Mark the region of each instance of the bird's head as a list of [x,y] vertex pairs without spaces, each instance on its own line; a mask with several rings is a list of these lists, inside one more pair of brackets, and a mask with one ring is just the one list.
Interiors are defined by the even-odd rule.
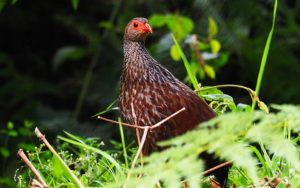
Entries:
[[134,18],[128,23],[125,30],[124,39],[132,41],[144,41],[149,33],[152,33],[152,29],[148,23],[148,20],[145,18]]

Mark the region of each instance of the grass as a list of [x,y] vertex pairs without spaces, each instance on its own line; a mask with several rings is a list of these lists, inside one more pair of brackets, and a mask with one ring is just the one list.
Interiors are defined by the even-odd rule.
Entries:
[[[84,186],[93,187],[122,187],[124,184],[133,185],[129,187],[141,186],[148,187],[173,187],[181,185],[182,179],[188,179],[192,187],[209,186],[207,178],[203,177],[200,180],[199,170],[202,164],[197,156],[199,151],[210,150],[214,147],[226,148],[235,147],[229,154],[222,150],[218,150],[220,155],[233,157],[234,153],[239,156],[244,156],[244,151],[248,151],[255,155],[248,156],[253,162],[258,161],[248,168],[242,168],[240,164],[249,165],[246,159],[242,157],[236,158],[230,173],[229,184],[235,183],[239,186],[247,187],[254,184],[256,187],[265,186],[274,179],[279,180],[286,180],[300,186],[300,173],[289,164],[300,165],[299,158],[291,156],[297,153],[299,157],[299,146],[295,146],[300,139],[300,129],[296,126],[300,121],[296,114],[299,107],[285,107],[287,113],[279,114],[281,113],[268,115],[257,112],[249,112],[229,113],[221,118],[225,119],[217,123],[221,128],[223,123],[225,128],[218,131],[230,131],[226,133],[221,132],[217,138],[210,138],[214,135],[209,132],[204,132],[205,137],[213,139],[209,144],[199,147],[194,145],[198,139],[202,132],[190,133],[174,139],[173,141],[166,141],[173,146],[159,153],[154,153],[145,159],[146,165],[142,168],[138,165],[133,173],[138,174],[142,172],[143,177],[139,178],[133,175],[131,179],[126,180],[126,176],[130,169],[133,157],[137,151],[137,147],[133,147],[134,141],[126,146],[122,125],[119,117],[119,126],[121,138],[121,143],[114,142],[115,149],[106,151],[99,149],[103,144],[98,140],[94,138],[82,138],[66,132],[67,137],[58,136],[58,139],[64,142],[57,146],[59,153]],[[61,168],[61,164],[47,151],[42,150],[43,145],[35,149],[36,153],[29,153],[29,157],[33,163],[42,174],[48,185],[55,187],[72,187],[77,184],[69,177],[67,169]],[[256,94],[258,95],[260,89],[268,54],[275,25],[277,5],[277,0],[274,5],[273,24],[267,40],[263,54],[256,87]],[[199,89],[196,76],[192,73],[190,65],[175,37],[171,35],[182,59],[194,89]],[[34,178],[31,173],[24,169],[17,171],[17,176],[18,187],[27,187],[28,181]],[[224,97],[222,103],[218,100],[219,105],[229,105],[228,97],[218,94],[218,96]],[[269,177],[268,181],[261,184],[254,180],[257,174],[261,180],[265,177]],[[212,95],[216,94],[216,87],[207,89],[208,94]],[[207,122],[202,131],[209,131],[213,130],[209,126],[210,121]],[[113,103],[105,110],[95,115],[96,116],[112,110]],[[254,138],[259,140],[259,146],[255,146],[251,145]],[[283,142],[277,143],[288,147],[276,148],[276,144],[278,140]],[[224,140],[226,134],[233,134],[230,138]],[[253,97],[252,109],[254,109],[256,101]],[[278,187],[284,187],[287,185],[283,183],[278,184]],[[260,121],[253,117],[259,113]],[[299,135],[295,138],[291,137],[293,132]],[[255,130],[250,140],[250,130]],[[255,172],[249,170],[250,168],[258,170]],[[207,125],[209,130],[204,130]],[[228,125],[236,125],[240,125],[231,127]],[[226,120],[226,116],[231,118]],[[217,117],[216,119],[211,121],[218,121]],[[254,127],[260,123],[262,125]],[[264,131],[264,125],[267,131]],[[159,182],[165,182],[161,185]],[[290,118],[288,122],[286,118]],[[236,133],[233,131],[241,131]],[[234,108],[229,108],[233,111]],[[296,147],[298,151],[294,150]]]
[[[272,26],[267,39],[264,50],[262,58],[260,65],[260,67],[255,90],[255,91],[258,96],[260,91],[263,75],[265,68],[269,51],[273,34],[274,32],[276,19],[277,7],[277,0],[275,0],[274,7],[273,15]],[[256,104],[256,100],[253,100],[252,105],[252,110],[254,110]]]

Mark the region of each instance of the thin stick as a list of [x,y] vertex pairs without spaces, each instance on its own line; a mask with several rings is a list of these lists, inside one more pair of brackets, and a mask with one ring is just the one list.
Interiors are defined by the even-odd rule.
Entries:
[[[183,108],[182,108],[176,112],[164,119],[154,125],[149,127],[150,130],[154,129],[158,127],[162,124],[178,114],[185,110],[186,110],[184,106]],[[126,123],[123,123],[122,121],[122,125],[124,125],[130,127],[141,129],[146,129],[147,126],[138,126]],[[115,124],[119,124],[119,122],[112,120],[99,116],[96,117],[99,119],[101,119]]]
[[[221,164],[207,170],[193,177],[192,177],[188,179],[194,178],[198,176],[201,176],[206,174],[211,173],[211,172],[223,167],[228,165],[232,163],[234,161],[232,160],[230,161],[229,161],[222,163]],[[187,180],[183,180],[182,183],[187,183],[188,180],[186,179]]]
[[[133,125],[131,124],[121,122],[123,126],[124,125],[130,127],[141,129],[145,129],[145,127]],[[99,116],[96,117],[99,119],[101,119],[108,122],[116,124],[120,124],[118,123],[120,122],[112,120]]]
[[201,173],[201,175],[204,175],[216,170],[223,167],[228,165],[232,163],[234,161],[232,160],[230,161],[229,161],[222,163],[221,164],[216,166]]
[[30,188],[47,188],[41,184],[38,180],[34,179],[30,182]]
[[[137,119],[134,109],[133,103],[131,103],[132,113],[136,127],[138,125],[137,123]],[[136,134],[139,148],[141,143],[140,141],[140,137],[139,130],[140,129],[136,128]],[[141,163],[142,168],[144,164],[143,159],[143,152],[140,153]]]
[[80,188],[83,188],[83,186],[79,180],[70,169],[66,163],[64,161],[58,154],[54,149],[49,143],[45,137],[46,136],[42,134],[36,126],[35,131],[35,132],[38,138],[44,142],[44,143],[52,153],[56,156],[69,172],[72,177]]
[[41,176],[34,166],[32,164],[25,154],[23,150],[21,149],[19,149],[18,153],[17,153],[27,165],[37,178],[40,183],[41,183],[43,187],[48,187],[44,180],[43,180]]
[[185,110],[185,107],[182,108],[176,112],[166,118],[161,121],[150,127],[151,130],[156,128],[160,126],[162,124],[175,116]]
[[[141,142],[141,145],[140,145],[136,155],[133,162],[131,166],[131,170],[130,171],[134,168],[137,160],[143,148],[144,144],[146,140],[147,135],[150,127],[148,126],[146,126],[146,127],[143,134]],[[129,172],[127,177],[127,181],[130,177],[131,175],[131,172]]]

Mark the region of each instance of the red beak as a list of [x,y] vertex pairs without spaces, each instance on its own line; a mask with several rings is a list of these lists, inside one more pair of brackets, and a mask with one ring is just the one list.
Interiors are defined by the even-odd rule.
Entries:
[[145,28],[143,30],[144,32],[148,32],[152,33],[152,29],[150,25],[147,23],[145,23]]

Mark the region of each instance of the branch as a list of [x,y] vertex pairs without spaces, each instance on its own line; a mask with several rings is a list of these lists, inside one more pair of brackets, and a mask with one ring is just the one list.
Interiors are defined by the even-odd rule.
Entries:
[[23,150],[24,149],[19,149],[18,153],[17,153],[27,165],[37,178],[39,182],[40,182],[43,188],[44,188],[48,187],[44,180],[43,180],[41,176],[34,166],[32,164],[25,154]]
[[[150,130],[154,129],[158,127],[162,124],[175,116],[185,110],[186,110],[184,106],[183,108],[182,108],[176,112],[166,118],[155,124],[149,127]],[[148,126],[142,126],[134,125],[126,123],[123,123],[122,121],[122,125],[123,125],[134,128],[143,129],[147,129]],[[118,123],[120,122],[112,120],[99,116],[96,117],[99,119],[101,119],[106,121],[109,122],[116,124],[120,124]]]
[[35,131],[35,132],[38,138],[44,142],[44,143],[48,148],[60,161],[63,165],[68,171],[72,177],[73,179],[80,188],[83,188],[83,186],[81,182],[79,180],[70,169],[66,163],[64,161],[54,149],[49,143],[45,137],[46,136],[42,134],[36,126]]

